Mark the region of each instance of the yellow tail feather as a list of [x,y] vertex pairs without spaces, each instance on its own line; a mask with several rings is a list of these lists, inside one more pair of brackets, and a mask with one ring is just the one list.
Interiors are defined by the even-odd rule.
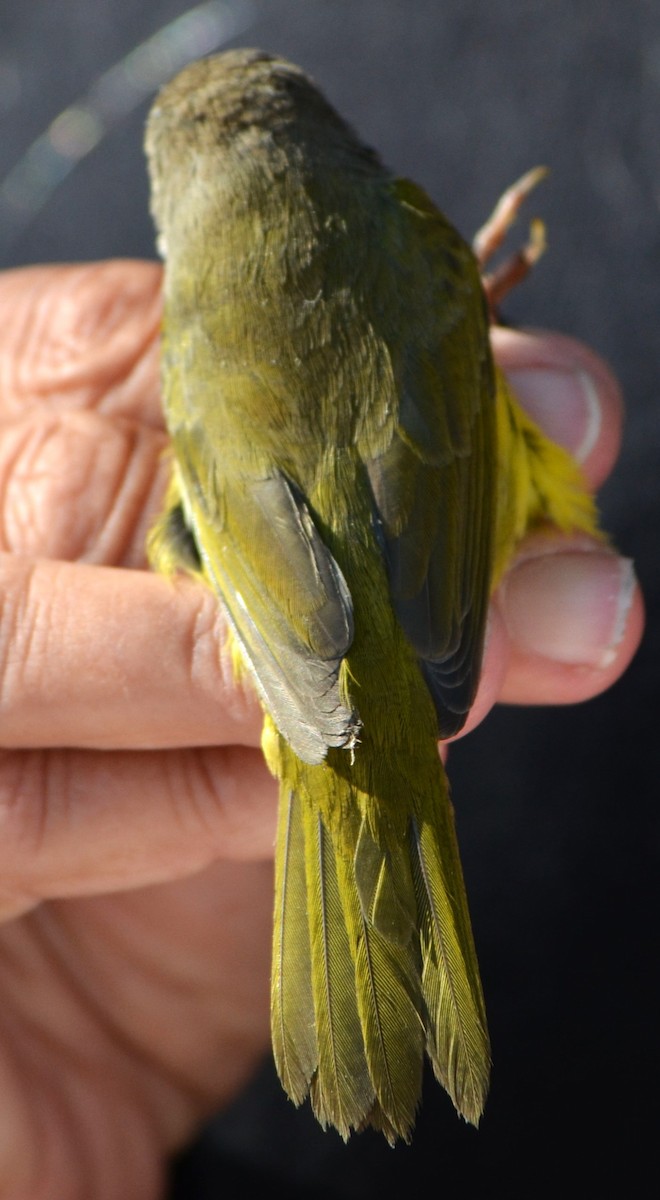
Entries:
[[488,1088],[489,1050],[483,1002],[445,775],[433,744],[427,765],[424,811],[415,812],[415,797],[401,797],[401,805],[409,810],[405,838],[394,837],[371,816],[360,815],[350,778],[333,774],[332,785],[347,816],[341,824],[328,823],[306,793],[313,792],[315,771],[332,772],[331,766],[297,766],[297,792],[287,782],[290,751],[267,718],[264,742],[269,763],[282,777],[276,864],[276,901],[271,1014],[275,1061],[284,1087],[297,1105],[309,1094],[318,1120],[336,1127],[344,1138],[368,1124],[382,1131],[391,1142],[410,1137],[421,1092],[423,1059],[426,1048],[437,1076],[466,1120],[478,1123]]

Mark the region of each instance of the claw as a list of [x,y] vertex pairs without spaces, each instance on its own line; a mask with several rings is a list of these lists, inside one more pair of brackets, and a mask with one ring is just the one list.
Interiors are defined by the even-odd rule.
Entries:
[[504,192],[489,218],[473,238],[473,249],[482,272],[482,281],[494,321],[497,322],[497,308],[502,299],[523,280],[544,252],[546,247],[545,225],[537,218],[531,222],[528,241],[524,246],[509,257],[502,265],[491,272],[486,272],[485,267],[502,244],[522,205],[531,192],[548,173],[546,167],[538,167],[529,171]]

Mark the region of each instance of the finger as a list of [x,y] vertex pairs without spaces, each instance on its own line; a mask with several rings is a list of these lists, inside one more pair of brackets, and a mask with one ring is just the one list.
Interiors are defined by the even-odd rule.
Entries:
[[553,440],[566,448],[580,464],[588,484],[593,490],[600,486],[611,470],[620,448],[623,405],[618,383],[602,360],[579,342],[560,334],[537,331],[517,331],[496,327],[491,331],[495,356],[523,406]]
[[7,748],[62,746],[125,749],[237,743],[259,745],[260,710],[250,686],[234,684],[223,614],[210,590],[187,579],[166,580],[151,573],[0,555],[0,711],[0,744]]
[[566,704],[588,699],[608,688],[628,666],[641,640],[644,621],[643,601],[631,561],[587,540],[545,539],[531,539],[498,590],[496,601],[509,641],[508,664],[499,699],[520,704]]
[[[544,704],[572,703],[592,697],[607,688],[625,669],[639,644],[643,628],[643,603],[631,563],[586,538],[572,539],[543,535],[527,539],[502,584],[492,607],[481,686],[463,734],[479,723],[497,699],[512,703]],[[604,364],[584,346],[560,335],[516,332],[497,328],[494,332],[495,353],[525,407],[555,440],[564,445],[581,462],[588,484],[594,488],[609,474],[620,446],[622,406],[618,385]]]
[[31,267],[0,274],[0,420],[23,415],[28,409],[45,407],[50,411],[101,408],[103,412],[140,419],[162,429],[158,382],[158,338],[160,323],[162,270],[157,264],[132,260],[116,260],[100,263]]
[[572,539],[538,535],[525,542],[524,549],[500,585],[491,605],[482,675],[476,699],[459,737],[467,734],[481,722],[496,702],[542,705],[575,703],[591,698],[608,688],[625,671],[641,640],[644,621],[643,601],[631,562],[588,538]]
[[451,741],[464,737],[480,724],[500,698],[509,667],[511,649],[509,636],[498,607],[490,603],[481,675],[476,695],[464,725]]
[[187,877],[219,859],[250,861],[272,857],[276,815],[276,787],[259,751],[238,747],[159,752],[122,752],[112,753],[63,750],[0,753],[0,806],[3,834],[0,844],[0,911],[5,919],[46,898],[98,894]]

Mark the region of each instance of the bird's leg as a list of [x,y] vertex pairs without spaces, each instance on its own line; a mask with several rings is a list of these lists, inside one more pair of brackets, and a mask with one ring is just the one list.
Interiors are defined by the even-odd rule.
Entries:
[[528,241],[491,272],[486,270],[487,265],[502,244],[509,229],[516,219],[520,208],[532,190],[547,174],[546,168],[539,167],[531,170],[505,191],[489,218],[476,234],[472,244],[482,275],[482,283],[486,294],[493,323],[498,323],[498,307],[504,297],[527,276],[546,248],[545,227],[541,219],[531,221]]

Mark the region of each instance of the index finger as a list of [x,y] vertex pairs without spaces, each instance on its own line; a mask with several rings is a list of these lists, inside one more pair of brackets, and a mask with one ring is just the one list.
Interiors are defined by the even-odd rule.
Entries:
[[0,715],[0,745],[8,749],[66,746],[89,749],[145,749],[226,744],[259,745],[261,709],[250,687],[234,681],[223,611],[211,591],[186,578],[168,580],[147,572],[0,554]]

